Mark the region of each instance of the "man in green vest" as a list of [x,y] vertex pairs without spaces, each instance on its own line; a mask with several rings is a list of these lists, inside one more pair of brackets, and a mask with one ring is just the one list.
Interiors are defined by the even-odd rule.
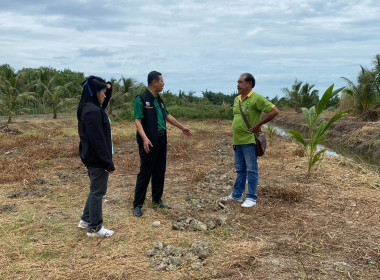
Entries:
[[[278,109],[264,97],[253,91],[255,84],[255,78],[249,73],[244,73],[239,77],[237,88],[240,95],[236,97],[234,101],[233,112],[234,117],[232,125],[233,133],[234,163],[237,176],[232,193],[226,197],[222,197],[220,201],[230,201],[243,202],[243,195],[248,177],[248,191],[246,195],[244,203],[242,203],[241,207],[252,207],[256,205],[257,196],[256,192],[259,178],[255,140],[254,133],[260,133],[262,125],[274,119],[279,113]],[[251,126],[249,130],[242,116],[242,112]],[[262,112],[267,114],[261,119]],[[241,106],[241,111],[240,108],[239,103]]]
[[162,208],[170,209],[171,207],[163,202],[162,199],[166,167],[167,142],[166,125],[166,121],[182,130],[183,134],[190,138],[192,135],[190,129],[184,126],[171,115],[168,112],[164,103],[159,94],[164,89],[164,82],[161,72],[153,71],[148,74],[148,87],[145,92],[136,97],[134,105],[134,111],[135,123],[137,130],[136,136],[139,147],[140,163],[140,171],[138,175],[135,190],[135,198],[133,204],[134,208],[132,213],[137,217],[142,216],[142,209],[146,195],[148,185],[151,178],[152,194],[152,204]]

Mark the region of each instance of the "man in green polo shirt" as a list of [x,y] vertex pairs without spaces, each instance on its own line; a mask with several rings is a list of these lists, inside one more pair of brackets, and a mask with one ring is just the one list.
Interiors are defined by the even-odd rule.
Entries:
[[[250,73],[244,73],[239,78],[237,87],[240,95],[236,97],[234,101],[233,112],[234,117],[232,125],[233,133],[234,163],[237,176],[232,193],[229,195],[220,199],[223,201],[233,201],[242,202],[246,183],[248,177],[248,191],[244,203],[240,206],[245,207],[252,207],[256,205],[257,195],[258,176],[259,178],[255,141],[254,133],[260,133],[262,125],[274,119],[279,113],[278,109],[264,97],[253,91],[255,84],[255,79]],[[243,112],[251,126],[250,130],[244,121],[238,104],[241,103],[241,107]],[[266,113],[265,117],[261,119],[262,112]]]
[[168,112],[164,103],[159,94],[164,89],[164,82],[161,72],[153,71],[148,74],[148,87],[145,92],[136,97],[134,105],[134,113],[135,123],[137,130],[136,136],[139,147],[140,163],[140,170],[136,182],[133,214],[137,217],[142,216],[142,207],[144,203],[149,182],[151,178],[152,194],[152,203],[158,207],[170,209],[171,207],[163,202],[162,199],[166,167],[167,141],[166,128],[166,121],[182,130],[183,134],[189,137],[193,136],[190,129],[184,126],[171,115]]

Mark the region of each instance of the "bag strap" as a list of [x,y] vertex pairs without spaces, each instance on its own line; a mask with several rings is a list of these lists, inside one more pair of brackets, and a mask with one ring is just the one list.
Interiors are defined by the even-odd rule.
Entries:
[[245,123],[249,131],[251,128],[251,127],[247,119],[242,110],[241,102],[239,99],[239,106],[240,112]]
[[257,134],[252,131],[251,128],[251,127],[246,117],[243,112],[241,104],[241,102],[239,99],[239,107],[241,115],[249,131],[255,135],[255,138],[257,138],[262,132],[257,133]]

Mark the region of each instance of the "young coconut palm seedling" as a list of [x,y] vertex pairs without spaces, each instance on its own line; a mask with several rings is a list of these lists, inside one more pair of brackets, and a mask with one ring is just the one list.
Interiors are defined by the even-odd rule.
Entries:
[[344,115],[344,111],[341,111],[335,114],[329,121],[325,121],[323,118],[327,111],[326,106],[331,98],[332,98],[344,89],[340,88],[334,91],[333,90],[334,85],[331,85],[325,92],[322,97],[317,106],[312,106],[310,109],[304,108],[301,109],[305,119],[308,129],[307,137],[308,135],[309,139],[303,138],[299,132],[295,130],[290,130],[292,137],[297,141],[302,144],[308,157],[308,175],[310,175],[313,167],[319,159],[320,159],[321,155],[325,153],[327,149],[323,149],[319,151],[316,150],[317,145],[321,143],[325,139],[325,135],[327,130],[333,123],[339,119]]
[[269,138],[269,142],[271,143],[273,139],[275,134],[276,134],[276,130],[271,126],[268,124],[267,127],[267,131]]

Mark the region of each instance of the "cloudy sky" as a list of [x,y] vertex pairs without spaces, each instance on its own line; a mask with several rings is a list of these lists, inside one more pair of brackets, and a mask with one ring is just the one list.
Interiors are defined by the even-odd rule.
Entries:
[[154,69],[162,73],[166,83],[165,88],[176,93],[180,90],[201,92],[207,89],[212,91],[230,94],[236,91],[236,81],[242,72],[251,72],[256,78],[256,91],[265,96],[283,96],[281,88],[291,86],[296,79],[314,84],[322,92],[333,83],[337,86],[344,86],[343,76],[355,81],[361,65],[372,68],[371,62],[376,54],[380,54],[380,0],[339,0],[333,1],[311,0],[284,0],[280,1],[264,0],[217,0],[175,0],[136,1],[106,0],[102,1],[78,0],[55,1],[51,0],[0,0],[0,64],[8,63],[16,70],[26,67],[50,66],[62,70],[66,68],[76,71],[99,75],[106,79],[112,78],[131,77],[145,84],[147,73]]

